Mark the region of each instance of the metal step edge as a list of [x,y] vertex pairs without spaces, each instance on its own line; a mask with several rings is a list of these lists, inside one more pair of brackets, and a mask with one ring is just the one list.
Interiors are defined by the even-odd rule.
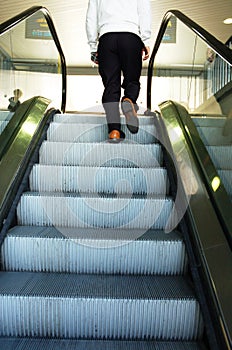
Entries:
[[115,166],[122,167],[120,166],[137,167],[158,167],[162,166],[163,157],[162,159],[161,145],[157,144],[138,144],[122,142],[123,143],[114,144],[106,142],[104,143],[82,143],[60,142],[56,142],[44,141],[41,146],[39,154],[39,163],[43,164],[64,165],[102,166]]
[[4,338],[0,338],[0,348],[3,350],[61,350],[125,350],[193,350],[206,350],[205,346],[201,343],[195,342],[178,342],[148,341],[143,341],[139,340],[133,341],[117,340],[119,341],[105,340],[87,340],[65,339],[54,339],[22,338],[6,337]]
[[56,166],[39,164],[35,164],[32,169],[29,180],[30,184],[30,188],[32,191],[53,192],[64,192],[109,193],[123,194],[123,193],[151,195],[165,195],[168,191],[168,181],[166,168],[134,168],[102,167],[65,166]]
[[175,230],[167,233],[162,230],[158,230],[150,229],[146,231],[138,229],[115,229],[109,228],[105,229],[99,228],[60,228],[56,227],[36,226],[26,226],[15,226],[10,229],[7,234],[9,236],[36,237],[47,238],[68,239],[72,238],[74,239],[101,240],[105,240],[124,241],[128,242],[136,240],[143,241],[150,241],[154,240],[159,241],[183,241],[182,235],[179,231]]
[[[123,239],[114,239],[110,237],[104,238],[93,232],[90,238],[84,236],[83,229],[80,236],[63,236],[62,231],[52,228],[48,235],[42,227],[41,230],[33,230],[33,227],[23,227],[17,226],[9,232],[3,243],[1,252],[3,269],[9,271],[39,271],[100,274],[104,273],[111,274],[161,274],[170,275],[183,274],[186,272],[187,260],[185,246],[179,235],[175,232],[168,234],[160,231],[156,232],[151,237],[151,233],[145,234],[141,237],[126,240],[126,234]],[[45,236],[41,233],[44,232]]]
[[[54,122],[50,124],[47,133],[47,140],[51,141],[68,142],[100,142],[108,140],[108,129],[107,125],[89,124],[80,124],[54,123]],[[153,143],[157,142],[156,136],[158,136],[154,125],[150,125],[140,126],[138,133],[134,134],[130,133],[125,125],[122,125],[121,129],[126,134],[126,140],[130,140],[136,143],[145,143],[143,144]]]
[[10,336],[39,336],[72,338],[76,337],[102,339],[150,339],[195,340],[201,338],[203,333],[203,321],[199,305],[190,287],[182,277],[158,276],[105,276],[90,275],[17,272],[0,272],[0,315],[2,327],[0,331],[0,335]]
[[70,227],[90,227],[113,228],[137,228],[146,230],[150,228],[159,229],[164,229],[170,218],[170,226],[172,222],[171,214],[173,206],[173,202],[172,198],[164,198],[160,197],[152,198],[148,198],[128,196],[102,196],[79,194],[73,194],[51,193],[27,192],[22,195],[19,203],[17,207],[17,216],[19,225]]

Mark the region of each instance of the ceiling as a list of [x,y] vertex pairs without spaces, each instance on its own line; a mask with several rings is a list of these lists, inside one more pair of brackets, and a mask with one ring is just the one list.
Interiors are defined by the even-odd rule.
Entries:
[[[45,0],[36,4],[34,0],[17,0],[17,7],[14,0],[0,0],[1,11],[0,12],[0,21],[1,23],[32,6],[39,5],[47,8],[53,20],[65,55],[68,66],[91,66],[89,55],[89,48],[87,44],[87,40],[85,30],[85,17],[88,4],[88,0],[68,0],[70,1]],[[227,25],[223,24],[223,20],[228,17],[232,17],[232,0],[223,0],[219,2],[218,0],[194,0],[190,1],[182,0],[173,1],[167,0],[151,0],[152,18],[152,45],[156,37],[163,17],[166,12],[171,9],[179,10],[196,22],[212,34],[218,39],[223,42],[227,41],[232,36],[232,25]]]

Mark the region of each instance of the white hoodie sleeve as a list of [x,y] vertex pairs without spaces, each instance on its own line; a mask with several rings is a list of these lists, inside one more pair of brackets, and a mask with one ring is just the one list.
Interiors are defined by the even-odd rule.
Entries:
[[151,15],[150,0],[138,0],[138,9],[139,21],[140,35],[143,42],[145,46],[149,46],[150,45],[151,31]]
[[86,31],[87,35],[88,43],[90,47],[90,51],[92,52],[96,52],[97,51],[98,37],[98,15],[97,0],[89,0],[89,2],[86,17]]

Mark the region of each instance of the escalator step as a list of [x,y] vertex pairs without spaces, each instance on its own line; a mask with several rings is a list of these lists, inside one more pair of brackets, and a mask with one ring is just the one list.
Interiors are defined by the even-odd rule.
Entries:
[[0,338],[0,348],[3,350],[122,350],[181,350],[206,350],[203,344],[194,342],[170,342],[148,341],[119,341],[101,340],[103,341],[89,340],[53,339],[18,338]]
[[14,114],[14,112],[4,111],[0,111],[0,121],[9,121],[11,119]]
[[[105,114],[82,113],[74,113],[76,114],[68,113],[59,114],[55,114],[53,118],[54,122],[61,123],[67,123],[71,124],[75,123],[80,124],[101,124],[105,125],[106,123],[106,118]],[[139,114],[138,113],[140,127],[141,126],[153,125],[154,127],[154,117],[152,116],[146,116]],[[126,124],[124,115],[122,114],[121,113],[120,118],[122,125]]]
[[197,127],[212,127],[223,128],[225,124],[226,120],[226,117],[219,117],[221,116],[215,117],[210,117],[206,116],[208,117],[193,117],[191,118]]
[[207,145],[217,146],[230,145],[232,140],[232,136],[231,135],[225,136],[223,134],[223,128],[213,127],[208,127],[202,127],[198,128],[198,130],[200,137],[201,137],[204,144]]
[[167,234],[162,231],[157,231],[151,230],[142,235],[141,230],[114,230],[78,229],[68,230],[64,228],[60,230],[53,228],[22,226],[15,226],[8,234],[2,247],[2,263],[5,270],[16,271],[32,271],[80,273],[113,274],[162,274],[167,275],[184,274],[186,266],[186,257],[185,246],[178,232],[172,232]]
[[232,145],[228,146],[208,146],[206,147],[211,158],[217,170],[218,169],[231,170],[232,168]]
[[164,229],[168,223],[173,224],[171,216],[173,205],[173,200],[169,198],[158,197],[152,198],[129,196],[118,196],[82,194],[52,193],[27,192],[22,195],[17,208],[17,216],[19,225],[50,226],[61,227],[118,228],[130,228],[147,229],[151,228],[158,229]]
[[[105,142],[108,138],[108,128],[106,124],[81,124],[77,123],[73,124],[67,123],[56,123],[54,122],[50,124],[47,134],[47,138],[49,141],[68,142]],[[156,142],[156,130],[153,123],[153,125],[140,126],[139,132],[136,134],[132,134],[128,131],[126,126],[122,125],[121,129],[126,135],[126,140],[129,140],[134,143],[142,143],[147,144]]]
[[129,340],[138,339],[183,340],[187,341],[201,339],[203,332],[203,322],[199,305],[189,284],[182,276],[153,276],[85,275],[56,273],[0,272],[0,323],[5,326],[0,329],[0,336],[20,336],[98,339],[120,339]]
[[2,133],[2,132],[5,128],[9,122],[7,121],[0,121],[0,133]]
[[109,142],[101,143],[78,143],[54,142],[44,141],[40,149],[40,164],[63,165],[73,165],[96,166],[106,166],[129,167],[158,167],[162,166],[162,159],[161,146],[158,144],[149,144],[145,145],[128,143],[124,142],[117,144],[107,143]]
[[[232,169],[231,170],[218,170],[218,173],[221,178],[224,185],[229,195],[232,196]],[[232,165],[231,164],[231,169],[232,167]]]
[[30,175],[30,191],[49,192],[57,192],[55,191],[66,192],[105,193],[128,194],[166,195],[168,187],[167,172],[165,168],[129,168],[107,167],[89,167],[67,166],[52,166],[35,164]]
[[99,113],[94,114],[96,113],[89,112],[91,113],[59,113],[54,115],[53,117],[53,121],[59,123],[67,123],[74,124],[72,123],[91,124],[105,124],[106,122],[106,118],[105,114]]

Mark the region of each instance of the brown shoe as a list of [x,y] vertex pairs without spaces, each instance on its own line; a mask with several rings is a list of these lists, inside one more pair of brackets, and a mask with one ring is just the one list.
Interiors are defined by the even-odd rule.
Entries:
[[120,131],[116,130],[112,130],[109,134],[108,136],[109,140],[109,141],[114,142],[120,142],[121,140],[121,138]]
[[124,115],[125,115],[127,128],[128,128],[130,132],[134,134],[138,132],[139,128],[139,122],[136,110],[135,111],[135,107],[132,101],[128,98],[123,98],[121,104],[122,111]]

